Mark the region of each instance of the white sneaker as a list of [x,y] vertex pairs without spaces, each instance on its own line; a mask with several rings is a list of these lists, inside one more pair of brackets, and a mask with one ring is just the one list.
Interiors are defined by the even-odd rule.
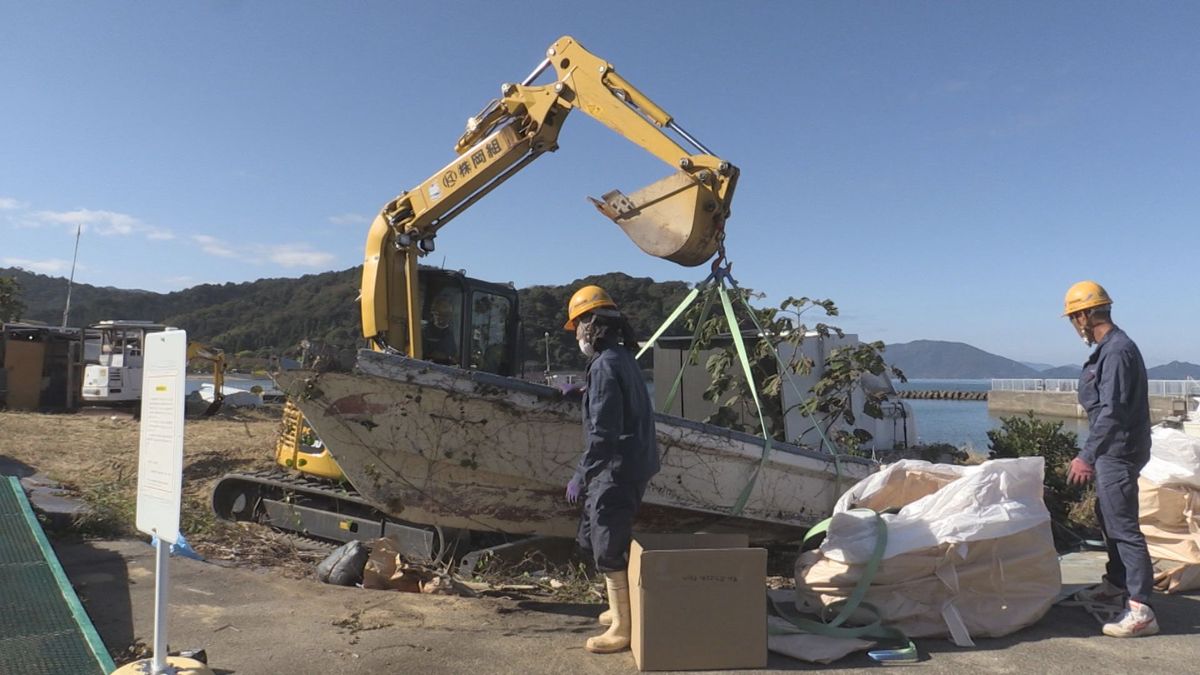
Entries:
[[1153,635],[1158,633],[1159,629],[1154,612],[1149,605],[1130,600],[1126,609],[1115,622],[1104,624],[1102,630],[1105,635],[1113,637],[1136,637]]

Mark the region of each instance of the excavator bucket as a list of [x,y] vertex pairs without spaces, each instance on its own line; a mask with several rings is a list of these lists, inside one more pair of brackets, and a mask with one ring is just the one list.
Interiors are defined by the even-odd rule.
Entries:
[[628,196],[615,189],[607,193],[600,200],[589,198],[599,211],[612,220],[646,253],[686,266],[697,266],[710,259],[717,249],[717,236],[720,221],[724,216],[720,201],[713,190],[687,173],[678,171]]

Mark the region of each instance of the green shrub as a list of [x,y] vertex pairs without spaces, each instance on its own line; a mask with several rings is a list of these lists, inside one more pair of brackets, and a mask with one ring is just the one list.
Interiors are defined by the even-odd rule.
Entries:
[[937,463],[961,465],[967,464],[970,457],[968,452],[950,443],[934,443],[925,445],[919,445],[914,447],[920,459],[933,463]]
[[[1003,417],[1001,429],[987,431],[990,442],[989,459],[1011,458],[1041,456],[1045,459],[1044,500],[1054,522],[1071,530],[1085,530],[1094,525],[1086,515],[1090,510],[1084,503],[1086,492],[1067,483],[1068,466],[1078,452],[1077,435],[1073,432],[1063,430],[1063,422],[1054,422],[1038,419],[1031,410],[1024,416]],[[1056,538],[1061,532],[1056,529]]]

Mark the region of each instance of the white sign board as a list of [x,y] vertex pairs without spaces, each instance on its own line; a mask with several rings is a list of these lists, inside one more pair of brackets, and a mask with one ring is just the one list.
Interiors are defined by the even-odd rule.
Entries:
[[147,333],[145,337],[141,409],[136,526],[140,531],[158,536],[159,540],[172,544],[177,542],[179,530],[182,475],[187,336],[184,330]]

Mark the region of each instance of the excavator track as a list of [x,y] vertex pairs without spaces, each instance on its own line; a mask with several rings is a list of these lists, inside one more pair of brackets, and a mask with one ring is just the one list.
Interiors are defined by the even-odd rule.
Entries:
[[414,559],[431,561],[440,560],[450,543],[441,529],[399,521],[380,511],[350,486],[272,470],[262,470],[257,472],[225,474],[213,488],[212,505],[215,515],[224,520],[257,522],[290,533],[316,540],[342,542],[389,537],[399,544],[401,552]]
[[318,543],[364,541],[385,537],[392,539],[401,553],[411,560],[449,564],[457,561],[460,574],[469,576],[480,562],[488,557],[517,562],[531,549],[564,557],[575,548],[573,540],[538,536],[514,538],[493,533],[481,533],[427,526],[396,520],[378,509],[347,484],[314,479],[277,470],[263,470],[255,472],[225,474],[213,489],[212,504],[215,514],[223,520],[256,522],[276,529],[287,535]]

